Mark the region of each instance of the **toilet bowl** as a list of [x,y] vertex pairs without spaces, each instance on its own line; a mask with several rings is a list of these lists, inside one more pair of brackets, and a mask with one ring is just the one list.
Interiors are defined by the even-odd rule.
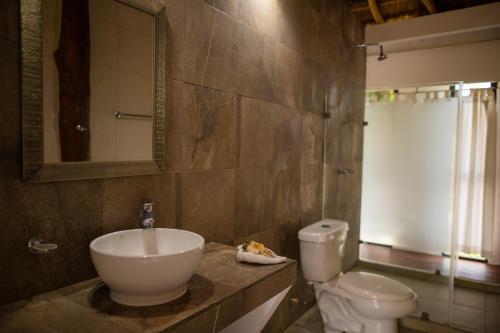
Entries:
[[408,315],[418,307],[417,296],[410,288],[396,281],[380,275],[363,272],[349,272],[324,283],[315,283],[314,285],[319,307],[325,324],[325,332],[340,332],[387,333],[397,332],[397,319]]
[[340,271],[344,252],[344,245],[348,229],[346,222],[334,220],[323,220],[301,230],[299,236],[301,251],[301,264],[304,278],[314,284],[315,292],[318,305],[325,327],[325,332],[396,333],[398,329],[396,320],[407,315],[416,309],[418,305],[417,296],[410,288],[401,283],[381,275],[364,272],[348,272],[344,274]]

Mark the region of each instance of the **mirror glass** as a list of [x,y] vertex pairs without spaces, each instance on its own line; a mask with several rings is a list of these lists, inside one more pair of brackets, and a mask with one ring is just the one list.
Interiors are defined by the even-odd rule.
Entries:
[[43,133],[44,163],[53,163],[83,161],[149,161],[153,159],[154,58],[154,16],[114,0],[42,0],[43,88]]

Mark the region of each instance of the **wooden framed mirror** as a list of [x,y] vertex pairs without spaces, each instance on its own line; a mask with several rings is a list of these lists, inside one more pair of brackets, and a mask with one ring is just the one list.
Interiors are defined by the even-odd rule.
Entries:
[[21,70],[22,94],[23,180],[30,182],[56,181],[156,174],[161,173],[164,168],[165,120],[165,41],[166,31],[165,8],[154,1],[140,0],[21,0]]

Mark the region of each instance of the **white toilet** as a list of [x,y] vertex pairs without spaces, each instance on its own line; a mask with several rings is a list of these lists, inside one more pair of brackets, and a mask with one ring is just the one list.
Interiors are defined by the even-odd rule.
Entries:
[[350,272],[343,274],[341,270],[344,253],[344,246],[348,230],[348,226],[346,222],[336,220],[326,219],[299,230],[301,266],[304,278],[314,284],[315,293],[318,305],[325,327],[325,333],[342,332],[385,333],[394,333],[398,332],[397,319],[407,315],[418,307],[417,295],[407,286],[389,278],[375,274],[363,272]]

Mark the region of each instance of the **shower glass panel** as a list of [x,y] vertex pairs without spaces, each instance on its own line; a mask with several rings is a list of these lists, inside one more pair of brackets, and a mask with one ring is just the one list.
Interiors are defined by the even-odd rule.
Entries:
[[364,136],[361,223],[360,237],[362,241],[360,259],[411,271],[412,279],[403,279],[419,296],[420,307],[411,316],[427,318],[435,322],[449,324],[452,306],[453,286],[450,257],[452,253],[452,223],[454,203],[457,128],[460,104],[458,93],[461,85],[454,83],[440,85],[367,92],[365,110],[365,120],[369,124],[365,127]]
[[446,98],[439,100],[426,100],[425,94],[416,101],[399,100],[370,103],[365,110],[365,119],[369,124],[365,129],[363,177],[361,238],[365,241],[378,244],[390,245],[396,248],[437,255],[449,253],[451,245],[449,219],[453,181],[454,144],[457,118],[457,98]]

